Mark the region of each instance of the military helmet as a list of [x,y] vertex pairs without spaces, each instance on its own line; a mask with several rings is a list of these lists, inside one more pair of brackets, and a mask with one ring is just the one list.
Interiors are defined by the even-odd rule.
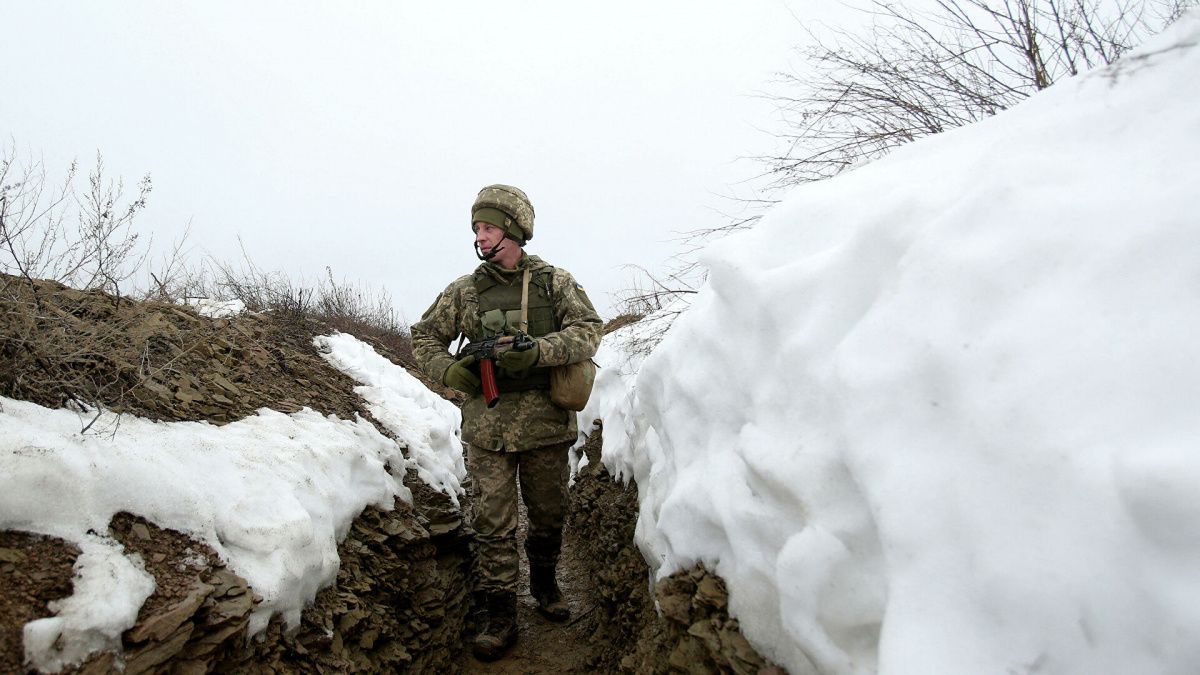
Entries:
[[[519,235],[526,241],[532,239],[535,213],[528,196],[521,190],[513,186],[501,184],[494,184],[481,188],[471,208],[471,225],[480,220],[502,227],[515,237]],[[505,216],[503,224],[492,221],[499,219],[494,217],[497,210]]]

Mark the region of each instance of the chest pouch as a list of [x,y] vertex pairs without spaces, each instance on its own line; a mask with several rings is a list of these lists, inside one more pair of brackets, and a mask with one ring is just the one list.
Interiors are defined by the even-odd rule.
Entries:
[[[535,338],[549,334],[558,329],[552,300],[545,288],[549,285],[551,270],[546,269],[531,273],[527,270],[518,283],[509,285],[498,283],[492,278],[477,275],[476,282],[480,326],[485,339],[503,334],[511,335],[522,332]],[[519,376],[501,371],[497,373],[497,384],[500,392],[550,388],[550,368],[534,368]],[[529,283],[531,276],[539,277],[533,285]]]
[[494,308],[482,313],[480,317],[484,338],[490,338],[502,333],[506,332],[507,324],[507,313],[503,310],[498,308]]

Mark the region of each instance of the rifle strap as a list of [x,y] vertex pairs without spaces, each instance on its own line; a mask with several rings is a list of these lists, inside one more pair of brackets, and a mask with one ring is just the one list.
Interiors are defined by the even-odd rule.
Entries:
[[530,277],[531,276],[529,268],[526,267],[523,274],[522,283],[521,305],[519,325],[519,330],[524,333],[528,333],[528,296]]

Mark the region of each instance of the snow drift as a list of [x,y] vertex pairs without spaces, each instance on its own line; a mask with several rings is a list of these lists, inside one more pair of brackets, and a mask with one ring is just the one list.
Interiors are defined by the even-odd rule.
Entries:
[[731,608],[756,646],[794,673],[1194,672],[1200,655],[1200,342],[1200,230],[1195,207],[1200,163],[1200,14],[1192,12],[1161,36],[1113,66],[1060,84],[996,118],[904,147],[887,158],[831,180],[797,188],[752,231],[720,241],[704,255],[710,282],[626,390],[611,391],[598,381],[606,424],[604,461],[612,472],[636,477],[640,491],[639,544],[660,578],[702,559],[730,583]]

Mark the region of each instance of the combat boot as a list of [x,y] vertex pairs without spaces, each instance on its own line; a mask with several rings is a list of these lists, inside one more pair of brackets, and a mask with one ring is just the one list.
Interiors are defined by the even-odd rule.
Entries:
[[484,610],[480,617],[480,628],[474,639],[474,656],[482,661],[493,661],[499,658],[517,641],[517,608],[515,592],[488,592],[485,597]]
[[562,596],[556,581],[555,566],[533,565],[530,569],[530,594],[536,600],[539,612],[548,619],[555,622],[562,622],[570,619],[570,610]]

